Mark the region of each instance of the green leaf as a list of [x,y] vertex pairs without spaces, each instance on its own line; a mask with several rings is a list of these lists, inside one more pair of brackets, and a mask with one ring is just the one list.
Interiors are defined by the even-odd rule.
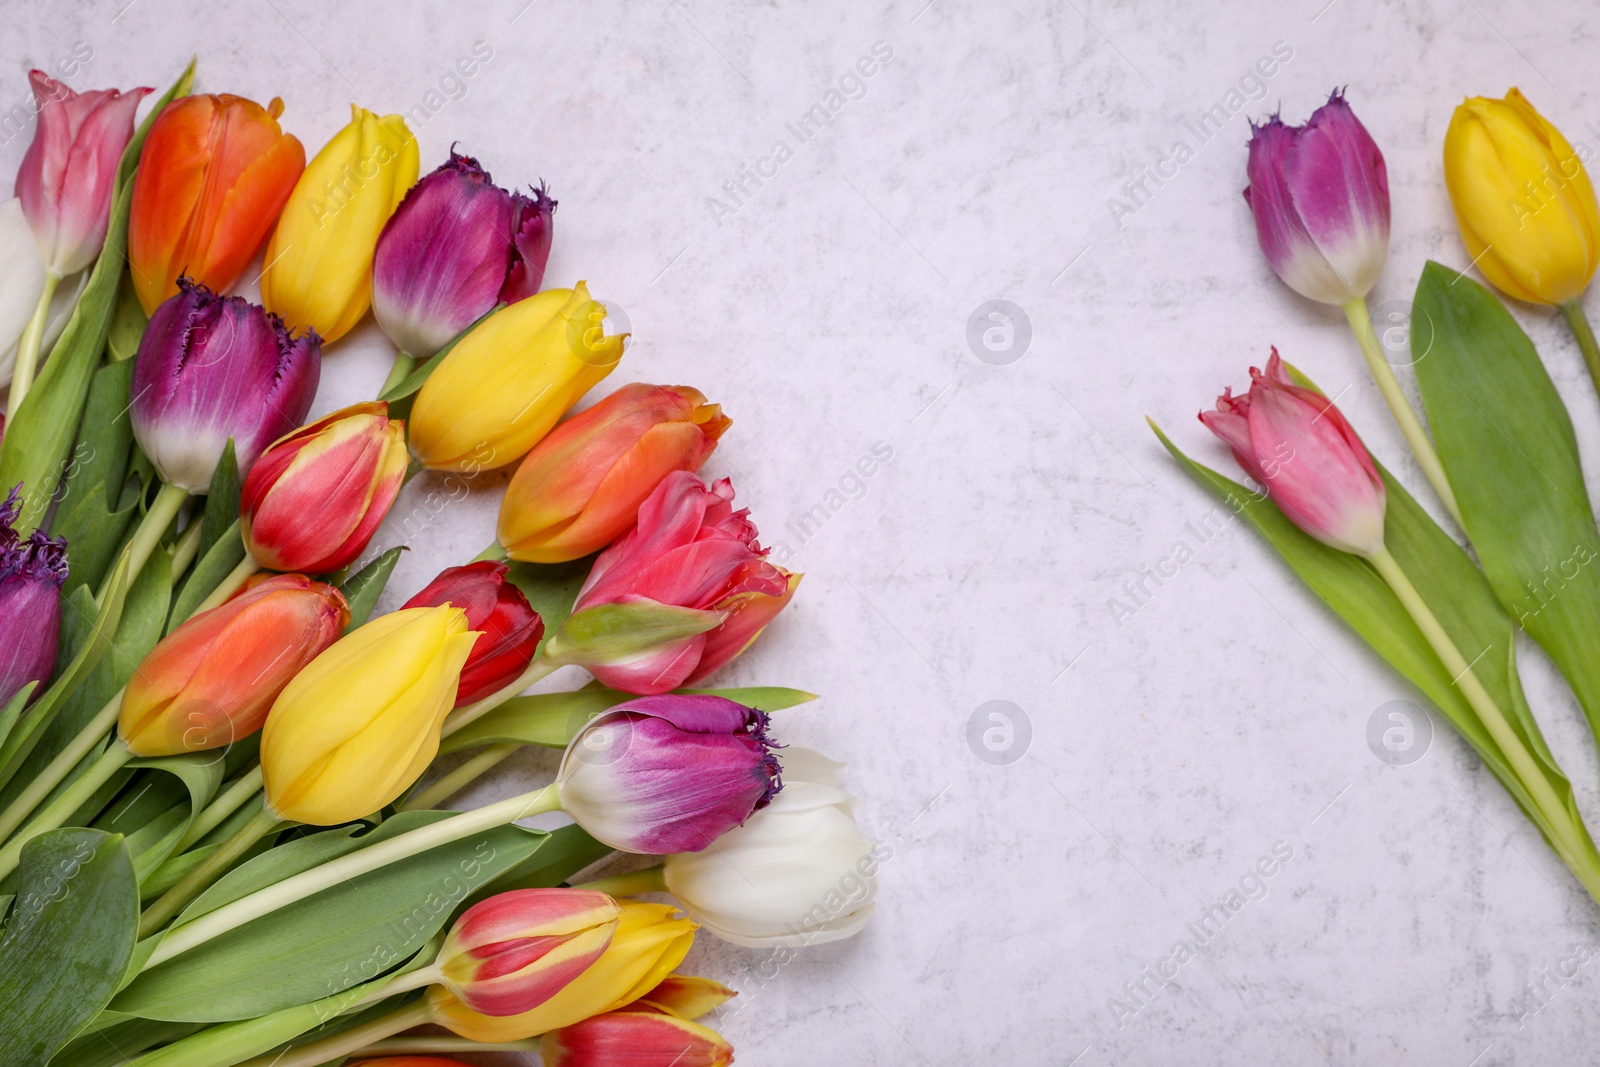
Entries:
[[[1527,790],[1402,605],[1375,571],[1360,558],[1329,547],[1304,534],[1265,498],[1189,459],[1151,422],[1152,428],[1170,453],[1228,509],[1215,509],[1203,526],[1235,514],[1249,522],[1285,560],[1307,586],[1397,671],[1410,680],[1464,737],[1534,823],[1549,837]],[[1502,709],[1513,710],[1521,692],[1516,676],[1512,625],[1480,570],[1397,481],[1380,466],[1388,497],[1385,531],[1386,545],[1473,668],[1481,683]],[[1548,781],[1570,807],[1571,785],[1554,763],[1531,715],[1507,715],[1511,725],[1543,765]]]
[[593,838],[577,824],[570,824],[550,832],[548,840],[533,854],[478,891],[470,903],[500,893],[518,889],[556,887],[566,883],[579,871],[612,854],[615,850]]
[[[455,909],[474,891],[534,853],[547,838],[542,832],[502,826],[385,866],[252,921],[140,974],[114,1001],[116,1010],[148,1018],[211,1022],[254,1017],[302,1003],[372,978],[410,957],[447,922]],[[365,846],[451,815],[441,812],[421,811],[397,814],[369,834],[353,838],[356,826],[327,831],[279,846],[238,867],[194,902],[177,921],[179,925],[246,893]]]
[[544,654],[560,663],[607,662],[622,659],[714,628],[724,621],[724,613],[663,604],[648,599],[624,603],[609,603],[589,607],[569,617],[555,634],[547,638]]
[[566,623],[570,616],[578,593],[591,571],[596,557],[592,555],[578,560],[557,564],[538,564],[510,561],[506,578],[517,586],[540,616],[545,628],[544,643]]
[[240,517],[241,476],[237,464],[233,439],[229,438],[209,485],[202,520],[200,554],[204,555],[235,527]]
[[30,681],[17,690],[0,711],[0,744],[2,744],[13,728],[27,702],[39,685],[38,681]]
[[138,299],[132,281],[131,272],[125,270],[118,292],[107,340],[107,354],[113,364],[130,362],[136,354],[149,319]]
[[0,942],[0,1043],[10,1067],[40,1067],[105,1006],[115,990],[132,952],[138,916],[138,892],[129,855],[121,838],[90,829],[70,828],[47,832],[27,844],[22,851],[18,895]]
[[1501,603],[1547,654],[1567,679],[1600,742],[1600,543],[1570,417],[1532,343],[1500,301],[1486,287],[1430,261],[1418,285],[1412,314],[1432,334],[1415,367],[1433,436],[1482,568]]
[[[429,377],[438,367],[455,346],[477,326],[495,312],[507,305],[498,302],[494,307],[476,320],[431,358],[417,367],[399,383],[382,392],[378,399],[384,401],[397,401],[418,391]],[[391,416],[397,417],[392,411]]]
[[[634,698],[633,694],[615,691],[594,683],[576,691],[537,694],[512,698],[441,741],[440,754],[446,754],[484,745],[510,742],[564,749],[579,730],[597,715],[615,705]],[[785,709],[815,699],[814,694],[776,686],[726,689],[678,691],[716,695],[768,712]]]
[[176,777],[186,789],[187,803],[169,808],[158,817],[150,820],[128,835],[128,847],[134,859],[136,873],[142,882],[169,858],[195,817],[216,794],[223,777],[225,752],[218,750],[164,757],[137,759],[129,762],[128,767],[149,769]]
[[100,367],[91,380],[87,404],[50,532],[68,540],[71,567],[66,592],[83,583],[96,590],[122,546],[139,495],[123,500],[133,446],[129,402],[132,363]]
[[181,1039],[199,1030],[204,1024],[181,1023],[125,1018],[116,1013],[104,1012],[90,1026],[51,1059],[49,1067],[120,1067],[128,1062],[128,1058],[153,1047]]
[[350,606],[350,619],[345,632],[349,632],[364,624],[370,617],[404,548],[399,546],[389,549],[373,560],[340,586]]
[[167,625],[168,632],[188,619],[218,585],[243,561],[246,551],[239,533],[239,524],[237,520],[218,537],[209,550],[202,553],[175,600]]

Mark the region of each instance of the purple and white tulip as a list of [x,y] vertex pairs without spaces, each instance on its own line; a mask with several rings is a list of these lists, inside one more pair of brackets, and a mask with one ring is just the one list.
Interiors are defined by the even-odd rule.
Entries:
[[22,538],[13,528],[21,508],[19,486],[0,505],[0,708],[29,682],[47,683],[57,662],[61,612],[60,590],[68,576],[65,540],[49,538],[39,529]]
[[320,376],[320,340],[313,330],[295,339],[279,317],[239,297],[217,295],[203,285],[180,278],[178,293],[157,307],[141,341],[133,372],[131,414],[134,436],[165,482],[193,493],[205,493],[230,437],[233,441],[241,477],[266,446],[304,422]]
[[1243,194],[1255,220],[1259,244],[1274,272],[1295,291],[1317,301],[1340,306],[1366,296],[1382,271],[1389,241],[1390,202],[1383,154],[1340,92],[1336,90],[1303,127],[1286,126],[1276,114],[1260,126],[1252,125],[1247,172],[1249,183]]
[[415,359],[428,359],[498,303],[512,303],[539,291],[549,254],[555,204],[540,187],[530,197],[499,188],[475,159],[452,152],[449,160],[419,181],[406,196],[380,235],[373,261],[372,304],[376,320],[401,352]]
[[35,135],[20,165],[15,186],[49,273],[62,278],[88,267],[98,256],[104,242],[117,169],[124,150],[133,135],[135,113],[148,88],[136,88],[125,93],[112,89],[78,93],[36,69],[29,73],[38,117]]
[[639,698],[617,705],[592,720],[569,744],[557,775],[561,807],[593,837],[617,849],[634,853],[664,854],[700,851],[772,801],[782,787],[780,764],[772,751],[779,746],[768,737],[766,714],[719,696],[671,694]]

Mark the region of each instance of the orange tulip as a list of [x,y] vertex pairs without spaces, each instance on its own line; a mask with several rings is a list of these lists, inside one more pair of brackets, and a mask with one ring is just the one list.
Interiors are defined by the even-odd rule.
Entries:
[[177,291],[176,280],[182,273],[220,293],[231,288],[265,241],[306,164],[301,141],[279,128],[282,100],[275,97],[266,108],[250,100],[225,94],[187,96],[172,102],[158,115],[148,134],[135,181],[129,226],[129,255],[135,291],[147,314]]

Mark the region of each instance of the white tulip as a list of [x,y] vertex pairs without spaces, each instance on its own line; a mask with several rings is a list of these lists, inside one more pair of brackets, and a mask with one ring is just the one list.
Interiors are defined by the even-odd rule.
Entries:
[[17,354],[17,344],[38,304],[45,285],[45,266],[18,197],[0,203],[0,385],[8,384],[12,377]]
[[664,883],[686,912],[710,932],[731,943],[751,947],[818,944],[851,936],[864,926],[873,910],[877,862],[874,845],[858,830],[852,808],[854,799],[839,788],[841,766],[808,749],[790,748],[780,753],[785,785],[771,803],[701,852],[673,855],[664,860]]

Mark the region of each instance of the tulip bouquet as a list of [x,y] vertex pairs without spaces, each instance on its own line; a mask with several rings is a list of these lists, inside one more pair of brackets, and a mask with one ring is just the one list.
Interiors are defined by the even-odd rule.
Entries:
[[[0,628],[0,908],[0,1048],[8,1065],[200,1067],[313,1065],[383,1055],[393,1067],[437,1067],[455,1062],[413,1053],[536,1050],[547,1064],[726,1065],[733,1049],[702,1021],[735,991],[679,970],[700,927],[740,946],[800,946],[852,936],[871,916],[877,849],[858,827],[840,764],[776,740],[773,714],[815,698],[790,688],[705,689],[790,603],[801,577],[771,563],[730,482],[697,474],[731,423],[697,388],[632,383],[571,414],[626,350],[584,284],[544,290],[556,203],[543,188],[511,193],[457,151],[419,180],[421,149],[402,119],[361,110],[312,159],[280,123],[285,104],[191,93],[193,66],[134,124],[147,89],[77,93],[34,72],[39,121],[10,202],[1,205],[0,367],[10,385],[0,449]],[[392,612],[375,614],[401,548],[370,551],[385,517],[417,472],[512,468],[494,543],[475,560],[454,562]],[[358,325],[369,309],[397,351],[374,397],[308,422],[325,350]],[[442,805],[529,744],[562,753],[549,784],[463,812]],[[580,872],[618,853],[659,858],[595,880]],[[588,671],[582,689],[525,691],[564,667]],[[260,255],[260,301],[235,290]],[[518,822],[556,811],[570,821],[548,833]]]
[[[1280,279],[1305,297],[1343,307],[1372,374],[1450,524],[1442,527],[1372,455],[1333,402],[1273,350],[1264,370],[1251,367],[1248,393],[1225,391],[1199,420],[1225,443],[1251,483],[1248,488],[1186,457],[1159,428],[1160,440],[1197,480],[1253,526],[1306,584],[1455,727],[1596,902],[1600,902],[1600,854],[1520,684],[1515,637],[1520,628],[1559,669],[1600,741],[1600,572],[1600,540],[1570,417],[1534,347],[1509,309],[1487,288],[1437,262],[1422,267],[1410,316],[1410,361],[1428,425],[1414,412],[1374,331],[1364,300],[1384,267],[1391,218],[1384,155],[1338,91],[1299,128],[1274,117],[1253,129],[1245,194],[1263,253]],[[1520,304],[1559,307],[1600,386],[1600,353],[1580,302],[1600,260],[1600,211],[1580,154],[1513,88],[1503,100],[1472,98],[1457,108],[1443,141],[1444,177],[1468,258],[1497,289]]]

